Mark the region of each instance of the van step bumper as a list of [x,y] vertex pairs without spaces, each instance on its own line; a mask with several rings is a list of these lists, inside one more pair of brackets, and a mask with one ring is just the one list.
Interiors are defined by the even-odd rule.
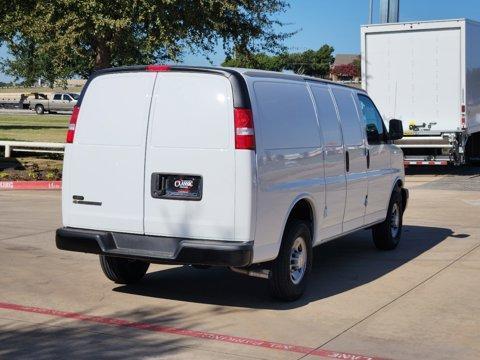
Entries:
[[70,228],[61,228],[56,231],[56,244],[57,248],[64,250],[143,260],[153,263],[168,264],[188,264],[241,267],[250,265],[253,257],[253,242],[242,242],[187,239],[168,237],[131,234]]

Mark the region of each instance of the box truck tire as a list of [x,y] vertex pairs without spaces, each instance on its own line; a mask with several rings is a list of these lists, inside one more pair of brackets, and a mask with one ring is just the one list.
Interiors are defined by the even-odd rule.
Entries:
[[294,220],[289,222],[285,231],[278,257],[273,262],[269,278],[270,284],[270,289],[272,296],[281,300],[292,301],[298,299],[303,293],[305,289],[309,274],[311,270],[313,253],[312,248],[312,240],[310,228],[307,222],[298,220]]
[[401,238],[403,213],[402,196],[400,188],[397,185],[392,193],[389,205],[386,218],[382,223],[375,225],[372,229],[373,240],[376,247],[380,250],[392,250],[396,248]]
[[144,261],[100,255],[100,261],[101,267],[106,277],[115,283],[124,284],[130,284],[135,283],[142,279],[148,270],[150,264]]

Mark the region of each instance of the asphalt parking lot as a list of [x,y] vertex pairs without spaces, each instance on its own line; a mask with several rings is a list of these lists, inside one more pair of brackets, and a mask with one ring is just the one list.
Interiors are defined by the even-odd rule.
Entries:
[[109,282],[102,273],[96,256],[58,251],[54,243],[54,230],[61,225],[59,191],[0,191],[0,358],[114,358],[123,357],[197,359],[238,359],[249,358],[268,359],[333,358],[361,360],[371,358],[412,359],[479,359],[480,353],[480,168],[452,171],[447,175],[412,170],[406,179],[411,198],[405,217],[403,238],[397,250],[392,252],[379,252],[373,247],[369,231],[362,231],[316,248],[313,274],[308,291],[302,299],[293,303],[280,303],[270,299],[264,280],[246,277],[221,269],[198,270],[188,267],[151,266],[145,279],[136,286],[121,286]]

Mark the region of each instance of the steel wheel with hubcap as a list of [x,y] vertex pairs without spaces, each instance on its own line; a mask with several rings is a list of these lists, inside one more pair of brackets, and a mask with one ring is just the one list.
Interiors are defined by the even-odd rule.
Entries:
[[373,239],[376,247],[381,250],[393,250],[398,244],[401,237],[403,217],[402,197],[400,188],[397,186],[392,193],[385,221],[374,226],[372,230]]
[[309,222],[298,220],[290,220],[284,233],[280,250],[278,256],[272,264],[269,279],[271,292],[273,296],[282,300],[292,301],[298,299],[304,292],[312,264],[312,242],[310,226]]
[[306,259],[307,256],[306,251],[306,245],[305,241],[302,237],[298,237],[295,241],[291,249],[290,256],[290,273],[291,279],[294,284],[298,284],[303,278],[305,271],[307,262]]
[[400,229],[400,211],[398,203],[394,203],[392,209],[390,219],[390,224],[391,234],[393,238],[396,238]]

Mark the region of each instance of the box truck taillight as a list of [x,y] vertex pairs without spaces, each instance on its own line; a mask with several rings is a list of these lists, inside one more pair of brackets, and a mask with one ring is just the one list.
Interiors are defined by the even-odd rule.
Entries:
[[76,125],[80,109],[80,107],[78,106],[74,106],[72,114],[70,118],[68,130],[67,132],[66,143],[73,143],[75,133]]
[[234,111],[235,137],[235,148],[238,149],[255,150],[255,139],[253,121],[252,111],[250,109],[242,108],[235,108]]
[[462,104],[461,109],[461,127],[463,130],[466,129],[466,105],[464,104]]

